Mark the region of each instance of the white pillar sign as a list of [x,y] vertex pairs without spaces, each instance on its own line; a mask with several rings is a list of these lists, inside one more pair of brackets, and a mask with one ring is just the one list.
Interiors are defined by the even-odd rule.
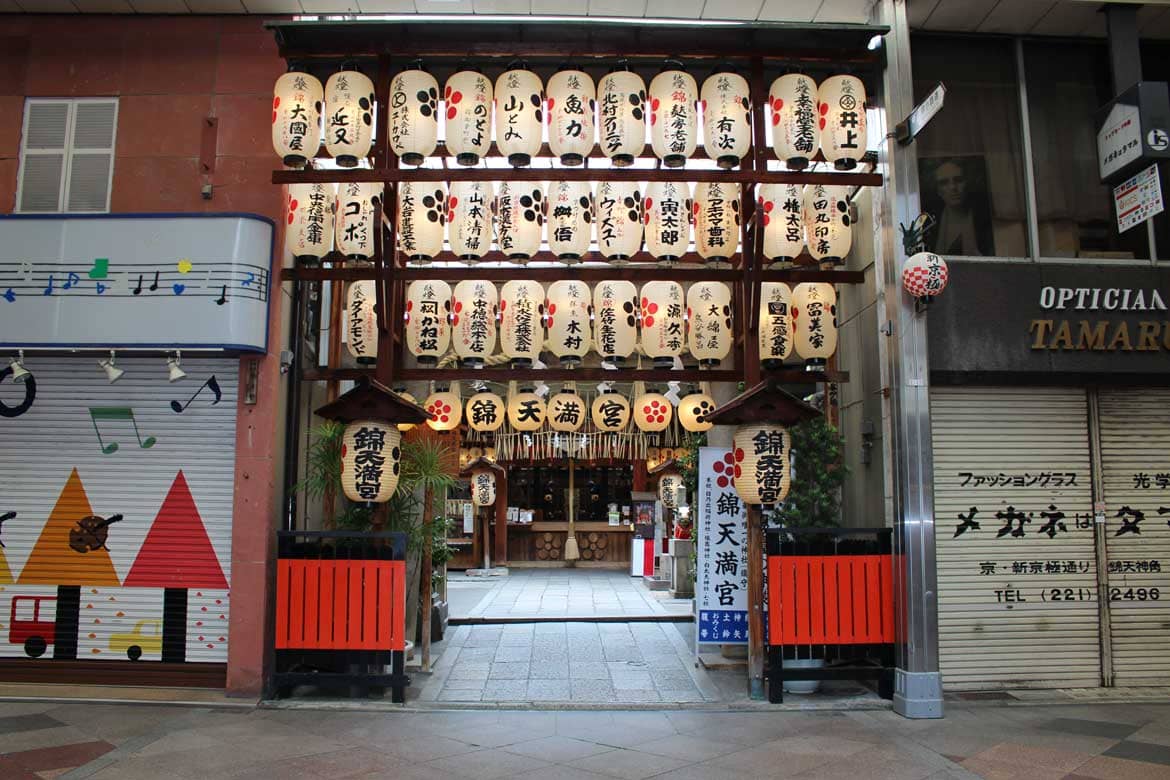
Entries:
[[748,639],[747,533],[746,508],[737,495],[734,485],[735,460],[731,449],[700,447],[699,454],[697,534],[698,556],[695,590],[698,606],[697,643],[746,644]]

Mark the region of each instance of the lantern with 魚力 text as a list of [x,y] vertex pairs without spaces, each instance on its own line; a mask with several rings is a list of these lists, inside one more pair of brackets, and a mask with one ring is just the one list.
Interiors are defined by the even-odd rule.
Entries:
[[538,430],[543,424],[548,410],[543,400],[530,388],[523,388],[518,392],[510,393],[507,410],[508,422],[514,430],[521,432],[530,432]]
[[707,155],[723,169],[730,169],[739,165],[741,158],[749,152],[751,141],[751,114],[748,82],[742,76],[730,71],[716,72],[705,80],[700,93],[704,124],[704,142]]
[[304,167],[316,154],[321,144],[321,124],[324,90],[319,80],[305,72],[291,71],[278,78],[274,87],[272,119],[272,140],[274,149],[285,165],[298,168]]
[[448,153],[455,154],[458,165],[471,166],[478,164],[480,158],[488,153],[492,137],[491,116],[493,97],[492,82],[482,73],[471,70],[463,70],[452,75],[447,81],[444,88],[444,101],[446,108],[446,135],[445,144]]
[[506,409],[503,399],[497,394],[490,392],[480,392],[468,399],[465,412],[468,425],[472,430],[480,432],[493,432],[499,429],[504,422]]
[[478,507],[494,506],[496,498],[496,477],[493,470],[486,468],[481,468],[473,471],[470,477],[470,488],[473,504]]
[[435,151],[438,132],[438,82],[431,74],[421,69],[410,69],[399,73],[391,80],[389,100],[390,111],[388,132],[391,150],[407,165],[420,165]]
[[594,326],[593,331],[595,348],[603,362],[611,362],[617,365],[623,364],[634,351],[637,344],[637,291],[632,282],[620,280],[605,280],[595,285],[593,292]]
[[397,236],[399,248],[409,260],[419,263],[429,263],[442,249],[445,223],[447,214],[446,195],[440,182],[404,182],[399,185],[397,224]]
[[499,249],[511,260],[525,262],[539,250],[542,238],[544,214],[544,200],[539,182],[515,182],[505,181],[500,184],[495,200],[495,212],[498,234],[497,238]]
[[588,352],[591,344],[589,318],[591,306],[591,291],[585,283],[577,280],[560,280],[552,284],[548,289],[545,311],[547,330],[547,347],[565,367],[579,364]]
[[824,367],[837,348],[838,332],[836,317],[836,293],[833,285],[826,283],[800,283],[793,289],[790,307],[793,331],[793,343],[796,353],[804,359],[806,370],[817,370]]
[[393,424],[375,420],[359,420],[348,424],[344,430],[341,451],[341,480],[343,492],[349,500],[357,502],[384,503],[389,500],[397,488],[401,467],[401,434]]
[[649,392],[644,389],[644,383],[635,382],[635,398],[633,402],[633,419],[638,429],[644,432],[659,432],[664,430],[670,425],[673,415],[673,408],[669,400],[662,394],[655,392]]
[[698,88],[694,78],[681,69],[663,70],[652,79],[649,90],[649,104],[652,146],[655,155],[661,160],[664,167],[671,168],[683,167],[696,148],[697,140],[697,116]]
[[439,390],[432,393],[425,401],[422,406],[431,416],[426,424],[434,430],[440,432],[445,432],[457,429],[462,419],[462,402],[459,391],[459,386],[456,382],[450,390]]
[[620,263],[626,261],[641,249],[643,233],[642,200],[638,182],[626,182],[604,181],[598,186],[596,211],[597,235],[599,250],[607,259]]
[[649,182],[643,204],[645,215],[645,241],[648,252],[663,265],[670,265],[680,260],[690,245],[692,201],[689,185],[679,182]]
[[376,362],[378,346],[378,329],[375,311],[376,295],[376,282],[372,280],[360,280],[350,284],[347,294],[345,319],[347,348],[359,364],[368,365]]
[[864,85],[859,78],[846,75],[836,75],[828,78],[820,84],[818,91],[819,109],[821,125],[820,148],[826,161],[832,163],[837,170],[852,170],[866,151],[866,97]]
[[286,219],[285,246],[296,262],[305,265],[315,265],[333,251],[334,246],[336,186],[329,183],[289,184],[286,204]]
[[763,368],[769,369],[779,369],[793,351],[793,327],[790,307],[791,303],[792,293],[787,284],[776,282],[763,282],[761,286],[761,294],[759,316],[759,352]]
[[335,230],[337,250],[348,258],[358,260],[366,260],[374,255],[374,230],[375,206],[382,199],[383,185],[379,183],[346,182],[339,185],[336,211]]
[[763,255],[772,262],[791,261],[802,253],[804,248],[803,193],[800,185],[788,184],[762,184],[759,189],[758,205],[763,225]]
[[591,415],[594,426],[600,431],[612,433],[625,430],[631,417],[631,403],[625,396],[613,391],[601,393],[595,397],[591,405]]
[[580,429],[584,423],[586,414],[586,408],[584,400],[574,392],[564,391],[555,395],[547,403],[547,415],[549,426],[552,430],[563,432],[574,432]]
[[850,250],[852,237],[849,213],[848,186],[807,185],[804,192],[803,216],[805,227],[805,241],[813,258],[825,265],[843,263]]
[[450,341],[449,317],[451,306],[451,290],[448,284],[440,280],[414,280],[408,286],[405,316],[407,350],[415,356],[420,365],[434,366],[447,351]]
[[720,182],[701,182],[696,185],[693,205],[694,215],[694,238],[697,252],[709,266],[728,263],[738,250],[740,237],[740,212],[739,189],[737,185]]
[[820,117],[818,113],[818,86],[812,78],[804,74],[790,73],[779,77],[772,83],[769,95],[774,154],[791,170],[804,170],[815,155],[820,143]]
[[548,218],[548,240],[550,250],[565,262],[576,262],[588,252],[592,236],[593,198],[589,182],[560,181],[550,184],[547,198]]
[[348,168],[357,167],[359,159],[368,157],[372,144],[375,92],[373,82],[358,70],[344,70],[331,75],[325,86],[325,109],[324,132],[326,148],[339,167]]
[[532,157],[539,153],[542,143],[543,104],[541,79],[533,72],[526,69],[515,69],[504,72],[496,81],[494,98],[495,110],[496,146],[501,154],[507,155],[509,164],[518,167],[529,165]]
[[732,332],[730,288],[723,282],[697,282],[690,287],[687,294],[689,333],[688,343],[691,354],[702,365],[711,366],[716,365],[730,353]]
[[453,291],[452,312],[452,341],[455,352],[463,367],[479,368],[495,349],[497,334],[496,318],[498,298],[496,288],[492,282],[484,280],[463,280],[458,283]]
[[947,284],[949,276],[948,266],[941,256],[928,252],[920,252],[908,258],[903,267],[902,274],[903,287],[908,294],[926,303],[943,291]]
[[787,429],[780,425],[768,423],[737,427],[733,436],[734,470],[734,484],[737,494],[746,504],[771,506],[782,503],[788,495],[791,478],[791,440]]
[[627,70],[618,70],[604,76],[598,86],[598,140],[603,152],[617,168],[633,165],[634,159],[644,151],[646,130],[644,110],[646,95],[645,84],[637,74]]
[[505,283],[500,291],[499,305],[500,311],[500,343],[503,354],[510,359],[512,367],[530,367],[538,358],[545,339],[543,319],[545,292],[541,284],[531,280],[513,280]]
[[592,150],[595,142],[594,117],[596,92],[594,82],[588,74],[578,70],[563,70],[553,75],[547,85],[547,103],[550,150],[567,166],[580,166]]
[[494,192],[491,183],[480,181],[455,181],[451,183],[447,204],[448,239],[453,253],[461,260],[468,262],[478,261],[491,247],[493,232],[493,211]]
[[672,368],[676,358],[680,356],[686,343],[685,322],[685,300],[682,286],[675,282],[658,280],[646,283],[641,289],[640,311],[641,319],[641,345],[646,356],[652,358],[655,368]]

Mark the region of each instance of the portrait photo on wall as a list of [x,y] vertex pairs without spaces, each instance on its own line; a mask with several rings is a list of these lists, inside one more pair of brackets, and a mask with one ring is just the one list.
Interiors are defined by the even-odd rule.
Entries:
[[935,220],[934,228],[926,234],[926,249],[945,256],[991,256],[995,254],[993,223],[986,160],[980,155],[919,158],[919,175],[922,211],[931,214]]

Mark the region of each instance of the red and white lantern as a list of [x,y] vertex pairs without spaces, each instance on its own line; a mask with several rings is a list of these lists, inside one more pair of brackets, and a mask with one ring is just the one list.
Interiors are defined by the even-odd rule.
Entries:
[[792,293],[787,284],[775,282],[762,282],[759,318],[759,353],[763,367],[770,370],[779,369],[791,354],[793,349],[793,329],[791,311],[791,303]]
[[907,259],[903,267],[902,274],[903,286],[907,293],[916,298],[928,302],[944,290],[948,282],[949,272],[947,264],[941,256],[928,252],[920,252]]
[[623,70],[609,73],[599,82],[598,95],[599,124],[598,128],[599,142],[604,153],[616,168],[631,166],[644,149],[646,130],[644,108],[646,93],[645,85],[641,77],[630,71]]
[[435,152],[438,134],[439,92],[437,79],[422,69],[411,69],[399,73],[391,80],[389,100],[390,105],[389,128],[388,132],[391,150],[407,165],[420,165]]
[[764,184],[759,187],[759,206],[764,230],[763,241],[763,255],[772,262],[790,262],[804,251],[803,193],[801,186],[793,184]]
[[701,365],[710,366],[716,365],[730,353],[732,340],[731,299],[730,287],[721,282],[697,282],[690,287],[687,294],[687,303],[689,326],[689,350]]
[[376,298],[376,282],[372,280],[360,280],[350,284],[346,295],[345,330],[345,338],[347,349],[360,365],[370,365],[376,362],[379,332],[375,310]]
[[477,507],[494,506],[496,498],[496,474],[490,469],[477,469],[471,473],[470,482],[470,487],[473,505]]
[[716,161],[720,168],[729,169],[738,166],[742,157],[749,151],[751,143],[751,113],[749,96],[750,92],[746,79],[730,71],[714,73],[704,81],[701,92],[701,104],[703,108],[705,149],[709,158]]
[[337,209],[335,225],[336,244],[338,251],[350,259],[367,260],[374,255],[375,217],[375,205],[382,200],[383,184],[377,183],[344,182],[340,184],[337,200]]
[[427,425],[436,431],[445,432],[457,429],[462,419],[462,403],[459,391],[459,386],[456,382],[450,390],[441,390],[433,393],[424,401],[423,408],[431,414],[431,418],[427,421]]
[[820,117],[818,109],[818,86],[812,78],[803,74],[792,73],[781,76],[772,83],[769,95],[773,149],[776,157],[790,169],[801,170],[807,167],[816,153],[820,143]]
[[374,86],[371,80],[359,71],[345,70],[331,75],[325,86],[325,109],[324,132],[326,149],[340,167],[347,168],[357,167],[359,159],[366,159],[371,151],[375,99]]
[[539,153],[542,143],[543,117],[543,86],[539,77],[532,71],[525,69],[508,70],[498,78],[495,87],[495,114],[496,144],[501,154],[507,155],[509,163],[515,167],[529,166],[532,157]]
[[407,350],[415,356],[420,365],[429,366],[436,365],[441,357],[447,352],[450,342],[451,332],[449,321],[451,306],[451,289],[446,282],[438,280],[415,280],[408,286],[405,316]]
[[740,235],[740,213],[739,190],[737,185],[720,182],[701,182],[696,185],[693,208],[695,215],[695,243],[697,252],[707,264],[717,266],[729,263],[738,250]]
[[669,426],[673,417],[673,408],[669,400],[661,393],[645,391],[643,383],[639,382],[635,384],[636,397],[633,403],[633,415],[635,424],[639,430],[650,433],[661,432]]
[[580,166],[593,149],[595,141],[594,114],[596,99],[595,84],[588,74],[578,70],[566,70],[555,73],[547,84],[547,103],[550,150],[567,166]]
[[619,280],[607,280],[598,283],[594,288],[593,295],[594,323],[594,345],[602,361],[622,365],[634,351],[637,344],[637,290],[632,282]]
[[804,190],[803,216],[805,225],[805,240],[811,256],[822,264],[844,264],[851,247],[852,234],[849,213],[848,186],[807,185]]
[[821,131],[820,147],[825,160],[839,170],[852,170],[866,151],[866,97],[864,84],[855,76],[839,75],[828,78],[822,82],[818,90]]
[[591,291],[585,283],[577,280],[560,280],[549,286],[545,310],[547,329],[547,347],[564,366],[574,366],[580,363],[591,347],[590,329]]
[[274,87],[272,122],[272,136],[273,148],[286,166],[302,168],[316,155],[321,144],[321,123],[325,89],[317,78],[305,72],[290,71],[278,78]]
[[685,324],[685,302],[683,287],[675,282],[660,280],[646,283],[641,289],[640,305],[641,327],[641,344],[646,355],[653,360],[655,368],[672,368],[675,360],[680,356],[686,343]]
[[826,283],[801,283],[793,289],[791,307],[795,351],[805,362],[806,370],[821,370],[827,363],[827,359],[836,352],[838,337],[838,329],[836,317],[837,296],[833,285]]
[[544,212],[544,200],[540,182],[517,182],[505,181],[500,184],[495,201],[495,212],[497,223],[499,248],[511,260],[525,262],[540,249],[543,230]]
[[286,202],[286,221],[288,226],[285,233],[285,247],[297,263],[305,265],[315,265],[333,251],[334,241],[336,197],[335,185],[328,183],[289,184]]
[[496,346],[497,330],[496,320],[498,299],[495,284],[485,280],[465,280],[458,283],[454,289],[452,309],[452,339],[454,350],[463,367],[478,368],[483,366],[485,361],[493,352]]
[[599,251],[609,260],[620,264],[626,261],[640,250],[643,236],[642,199],[638,182],[624,182],[604,181],[599,185],[597,195],[597,227]]
[[396,490],[401,470],[401,434],[393,425],[377,420],[359,420],[348,424],[344,430],[341,451],[341,472],[340,477],[344,495],[350,500],[356,502],[383,503],[389,500]]
[[464,70],[454,74],[448,79],[444,88],[444,102],[446,110],[446,137],[445,142],[448,153],[455,154],[458,165],[471,166],[478,164],[480,158],[487,155],[490,148],[492,134],[491,119],[491,109],[493,102],[493,89],[491,81],[484,74],[470,70]]
[[560,181],[551,183],[548,193],[548,247],[563,261],[570,263],[578,262],[589,250],[592,234],[593,210],[593,196],[588,182],[568,181]]
[[649,182],[644,201],[645,238],[647,251],[663,265],[670,265],[679,261],[688,250],[691,237],[692,200],[689,185],[681,182]]
[[545,340],[544,325],[543,321],[545,292],[541,284],[530,280],[514,280],[505,283],[500,292],[500,343],[503,354],[511,360],[512,367],[529,367],[538,359]]
[[652,147],[655,154],[666,168],[676,168],[685,166],[687,160],[696,150],[698,119],[697,115],[698,89],[695,79],[683,70],[672,69],[663,71],[652,79],[649,90],[649,103]]
[[442,251],[444,231],[447,214],[446,194],[442,184],[437,182],[404,182],[399,185],[397,220],[397,236],[399,249],[411,261],[418,263],[428,263]]
[[494,193],[491,183],[480,181],[455,181],[451,183],[447,206],[448,238],[451,249],[457,258],[466,262],[476,262],[491,249],[493,230],[493,210]]

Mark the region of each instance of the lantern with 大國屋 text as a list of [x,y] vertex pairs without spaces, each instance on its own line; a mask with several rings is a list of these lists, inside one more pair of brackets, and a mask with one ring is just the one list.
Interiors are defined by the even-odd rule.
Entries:
[[436,365],[441,357],[446,353],[450,342],[449,318],[451,306],[451,289],[446,282],[439,280],[416,280],[411,282],[407,290],[406,310],[404,314],[407,350],[416,358],[420,365],[429,366]]
[[510,359],[512,367],[530,367],[538,358],[545,339],[543,319],[545,292],[541,284],[531,280],[513,280],[505,283],[501,289],[499,302],[500,318],[499,332],[501,351]]
[[687,432],[702,432],[712,429],[712,424],[706,421],[706,416],[715,410],[716,406],[708,391],[705,389],[699,392],[690,393],[681,400],[677,411],[680,423]]
[[333,183],[316,183],[308,184],[298,183],[288,185],[288,196],[286,200],[286,216],[285,247],[297,263],[305,265],[315,265],[332,252],[334,247],[335,211],[336,194]]
[[491,81],[482,73],[472,70],[462,70],[452,75],[447,81],[444,88],[444,101],[446,108],[446,137],[445,141],[447,152],[456,156],[456,162],[463,166],[474,166],[489,152],[492,135],[491,118],[493,99],[493,87]]
[[547,404],[547,416],[549,427],[553,430],[561,432],[574,432],[580,429],[584,423],[587,411],[584,400],[573,390],[566,389],[550,398]]
[[673,408],[669,400],[663,395],[657,392],[646,390],[643,382],[635,382],[635,397],[633,404],[633,417],[635,424],[639,430],[650,433],[663,431],[669,426],[673,417]]
[[689,328],[688,345],[692,355],[701,365],[710,366],[716,365],[730,353],[732,337],[731,302],[731,289],[723,282],[697,282],[690,287],[687,294],[687,304]]
[[629,167],[644,150],[646,130],[644,107],[646,96],[645,84],[637,74],[625,69],[613,71],[602,78],[598,86],[598,140],[603,152],[616,167]]
[[643,234],[642,200],[638,182],[625,182],[603,181],[598,188],[596,202],[597,239],[600,253],[612,262],[623,263],[640,250]]
[[493,210],[494,193],[491,183],[480,181],[455,181],[451,183],[447,204],[448,238],[452,252],[461,260],[468,262],[479,261],[491,248],[493,233]]
[[949,273],[947,264],[941,256],[928,252],[919,252],[906,260],[902,272],[903,287],[907,293],[925,303],[930,303],[934,296],[939,295],[947,285]]
[[790,73],[779,77],[772,83],[769,95],[774,154],[790,169],[801,170],[807,167],[817,151],[820,143],[820,117],[818,109],[818,86],[812,78],[804,74]]
[[472,471],[470,478],[470,487],[473,504],[478,507],[494,506],[496,498],[496,476],[493,470],[488,468],[479,468]]
[[500,184],[495,200],[495,214],[498,233],[497,240],[499,249],[511,260],[525,262],[539,250],[543,233],[544,205],[543,193],[539,182],[517,182],[505,181]]
[[763,368],[771,370],[780,369],[793,350],[793,328],[791,312],[792,291],[787,284],[776,282],[762,282],[759,317],[759,352]]
[[833,285],[826,283],[800,283],[793,289],[790,307],[792,319],[794,349],[799,356],[804,359],[806,370],[818,370],[824,367],[837,348],[838,332],[836,317],[837,296]]
[[812,258],[825,265],[842,264],[851,249],[852,233],[849,213],[848,186],[807,185],[804,192],[803,213],[805,229],[805,240]]
[[705,149],[709,158],[716,161],[721,169],[730,169],[739,165],[741,158],[749,152],[751,141],[751,116],[748,81],[732,71],[721,71],[713,74],[704,81],[700,94],[703,111]]
[[628,425],[631,415],[631,405],[629,400],[618,392],[610,390],[606,392],[599,393],[594,399],[591,405],[591,417],[594,425],[598,431],[611,433],[624,431]]
[[470,428],[478,432],[494,432],[501,427],[505,419],[506,409],[503,399],[497,394],[490,392],[480,392],[468,399],[465,412],[466,419]]
[[431,74],[421,69],[409,69],[399,73],[391,80],[389,97],[390,111],[388,131],[391,149],[404,164],[419,166],[435,151],[438,133],[439,94],[437,81]]
[[507,413],[508,422],[513,429],[520,432],[530,432],[538,430],[544,423],[547,413],[547,409],[543,399],[529,388],[522,388],[518,390],[513,390],[510,384]]
[[500,153],[507,156],[510,165],[517,167],[529,165],[532,157],[538,154],[542,145],[543,99],[543,88],[540,78],[530,69],[515,69],[504,72],[497,80],[494,88],[496,143]]
[[593,211],[593,197],[589,182],[558,181],[550,185],[547,198],[548,220],[548,240],[550,250],[566,263],[577,263],[589,250],[592,233]]
[[576,69],[559,71],[550,78],[547,85],[548,130],[550,150],[566,166],[580,166],[593,149],[595,139],[594,116],[596,95],[594,82],[587,73]]
[[442,184],[435,182],[403,182],[399,186],[397,222],[398,247],[408,259],[417,263],[428,263],[442,251],[444,231],[447,213],[446,196]]
[[274,149],[285,165],[296,168],[302,168],[316,155],[321,144],[321,125],[324,96],[324,89],[319,80],[310,74],[293,70],[282,75],[275,83],[272,114],[272,140]]
[[591,292],[585,283],[577,280],[561,280],[549,285],[545,310],[547,329],[547,346],[564,366],[577,366],[589,351],[591,343],[590,329]]
[[818,88],[820,123],[820,146],[824,159],[838,170],[850,170],[856,167],[866,148],[866,97],[864,85],[857,77],[846,75],[836,75],[825,79]]
[[696,185],[693,204],[694,218],[694,235],[696,250],[708,265],[717,266],[727,264],[738,250],[740,237],[740,212],[739,189],[737,185],[721,182],[701,182]]
[[375,94],[373,82],[358,70],[343,70],[331,75],[325,86],[325,108],[324,131],[326,149],[339,167],[348,168],[357,167],[359,160],[368,158],[372,143]]
[[438,432],[447,432],[457,429],[462,419],[462,401],[460,396],[458,383],[454,383],[450,389],[435,391],[426,399],[422,406],[432,416],[426,422],[429,427]]
[[605,280],[595,285],[593,293],[594,323],[594,345],[603,362],[610,362],[621,366],[635,350],[637,343],[637,291],[632,282],[621,280]]
[[646,283],[641,289],[640,307],[641,325],[641,345],[646,356],[652,359],[655,368],[671,368],[686,344],[685,321],[685,302],[683,287],[676,282],[659,280]]
[[458,283],[453,291],[452,316],[452,340],[455,353],[464,367],[481,368],[495,349],[497,336],[496,318],[498,297],[495,285],[488,280],[463,280]]
[[758,205],[763,225],[763,255],[772,262],[791,261],[803,253],[805,229],[803,218],[803,190],[798,184],[762,184],[759,189]]
[[337,250],[350,259],[365,260],[374,255],[374,225],[376,206],[382,198],[383,185],[379,183],[344,182],[340,184],[337,199],[335,230]]
[[378,328],[375,310],[376,298],[376,282],[372,280],[360,280],[350,284],[347,294],[345,319],[347,348],[359,364],[368,365],[376,362],[378,347]]
[[654,153],[666,168],[684,167],[687,159],[694,154],[697,143],[697,118],[698,88],[694,78],[681,69],[668,69],[661,72],[652,79],[649,90],[649,105],[652,146]]
[[691,223],[692,201],[689,184],[679,182],[650,182],[647,186],[644,202],[645,239],[647,251],[662,265],[670,265],[680,260],[688,250],[691,237]]
[[668,470],[661,473],[659,477],[658,490],[659,499],[662,503],[664,508],[676,511],[680,506],[685,504],[685,483],[681,474],[673,470]]

